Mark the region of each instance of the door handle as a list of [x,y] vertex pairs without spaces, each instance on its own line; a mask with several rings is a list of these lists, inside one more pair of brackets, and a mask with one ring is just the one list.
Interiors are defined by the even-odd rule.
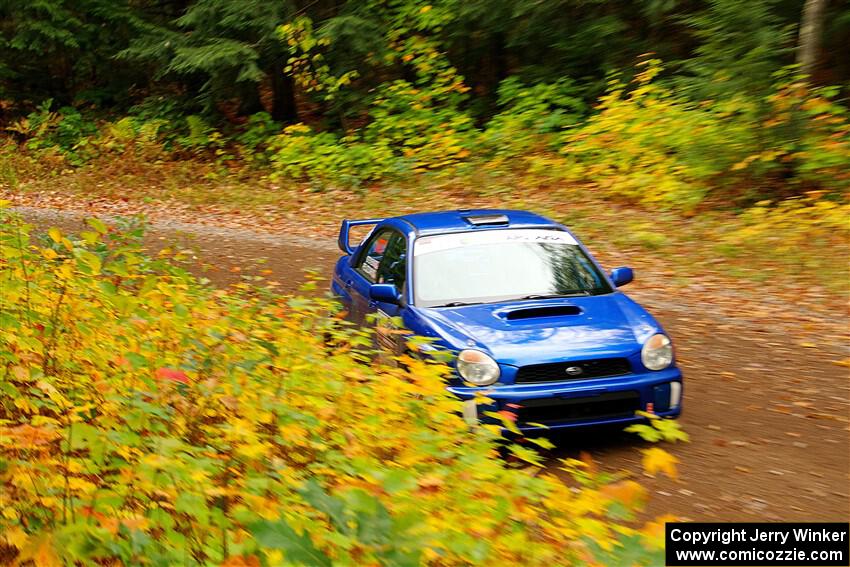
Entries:
[[353,280],[349,280],[344,283],[346,289],[350,289],[353,285]]
[[370,300],[368,305],[369,305],[370,308],[374,308],[377,307],[377,302],[373,300]]

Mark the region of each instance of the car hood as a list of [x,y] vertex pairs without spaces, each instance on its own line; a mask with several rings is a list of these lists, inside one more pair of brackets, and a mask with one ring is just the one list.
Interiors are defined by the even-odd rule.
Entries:
[[429,322],[432,329],[455,349],[476,348],[489,353],[498,363],[518,366],[582,358],[625,357],[638,352],[646,339],[653,334],[661,331],[660,326],[642,307],[620,292],[596,296],[463,306],[452,308],[420,309],[420,315]]

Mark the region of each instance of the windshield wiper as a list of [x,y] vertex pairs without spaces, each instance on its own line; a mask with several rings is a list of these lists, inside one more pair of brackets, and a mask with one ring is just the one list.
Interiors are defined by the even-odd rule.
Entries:
[[432,308],[449,307],[455,307],[493,303],[504,303],[512,301],[525,300],[544,299],[563,298],[592,295],[591,291],[587,290],[576,290],[573,292],[558,294],[532,294],[522,297],[502,300],[495,302],[481,302],[483,301],[472,302],[454,301],[443,304],[431,306]]
[[577,290],[574,292],[559,294],[531,294],[518,299],[525,300],[543,299],[562,298],[591,295],[590,291],[586,290]]

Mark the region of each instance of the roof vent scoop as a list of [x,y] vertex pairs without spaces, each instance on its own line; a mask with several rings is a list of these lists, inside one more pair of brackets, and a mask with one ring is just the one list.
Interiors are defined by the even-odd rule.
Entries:
[[579,307],[572,305],[561,305],[557,306],[534,307],[510,311],[504,315],[507,320],[517,320],[534,318],[578,315],[582,312]]
[[505,225],[509,224],[509,219],[507,215],[501,214],[474,214],[472,215],[464,215],[463,217],[466,221],[475,226],[496,225]]

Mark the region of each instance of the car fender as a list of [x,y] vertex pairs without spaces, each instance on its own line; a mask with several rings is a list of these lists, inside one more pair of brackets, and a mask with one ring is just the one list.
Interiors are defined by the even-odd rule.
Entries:
[[349,268],[349,264],[351,257],[346,255],[339,258],[336,263],[333,273],[331,284],[331,293],[335,296],[347,307],[351,307],[352,299],[350,286],[347,286],[345,280],[346,276],[345,272]]
[[614,295],[617,305],[631,328],[638,343],[643,344],[648,338],[657,333],[664,332],[662,327],[646,309],[622,292],[616,291]]
[[407,315],[405,322],[406,326],[416,334],[424,337],[436,339],[435,345],[450,350],[461,350],[470,348],[480,350],[490,355],[492,354],[486,345],[465,333],[449,320],[441,315],[438,311],[431,309],[422,309],[411,306],[406,309]]

